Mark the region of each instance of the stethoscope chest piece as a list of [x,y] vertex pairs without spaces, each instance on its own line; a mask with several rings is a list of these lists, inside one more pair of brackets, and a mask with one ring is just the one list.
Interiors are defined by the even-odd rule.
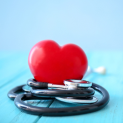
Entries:
[[[99,100],[95,97],[90,95],[89,96],[81,97],[56,97],[56,99],[62,101],[62,102],[71,103],[76,103],[89,104],[97,102]],[[70,80],[65,80],[64,82],[65,86],[69,87],[67,88],[68,90],[81,89],[81,90],[84,89],[90,88],[92,85],[92,83],[88,81],[82,80],[68,79]]]
[[66,86],[73,87],[77,87],[75,88],[79,87],[86,88],[87,87],[91,87],[92,85],[92,83],[88,81],[82,80],[68,79],[70,80],[65,80],[64,83]]

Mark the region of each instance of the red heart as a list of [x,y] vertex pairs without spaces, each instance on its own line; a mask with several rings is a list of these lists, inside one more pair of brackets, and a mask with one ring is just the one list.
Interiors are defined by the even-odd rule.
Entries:
[[35,79],[40,82],[46,82],[56,84],[63,84],[63,80],[68,79],[82,79],[82,78],[86,71],[88,63],[87,62],[87,58],[83,50],[78,46],[74,44],[67,44],[63,46],[59,46],[57,43],[52,40],[43,40],[34,45],[30,52],[28,60],[28,63],[31,71],[34,76]]

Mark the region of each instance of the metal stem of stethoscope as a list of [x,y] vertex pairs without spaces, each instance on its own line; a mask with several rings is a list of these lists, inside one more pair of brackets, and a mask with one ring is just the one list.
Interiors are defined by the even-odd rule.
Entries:
[[59,85],[48,83],[44,82],[46,83],[38,82],[34,79],[29,79],[27,82],[27,84],[28,86],[40,89],[46,88],[44,89],[48,88],[49,89],[77,89],[79,87],[91,87],[92,85],[93,84],[89,82],[84,80],[76,80],[72,79],[66,80],[64,82],[65,85]]
[[[81,85],[81,83],[79,84],[75,83],[75,79],[73,84],[73,82],[68,84],[70,85],[68,86],[67,82],[63,84],[66,84],[64,85],[57,85],[49,83],[41,83],[31,79],[30,81],[30,78],[27,82],[27,86],[28,85],[31,87],[25,86],[23,86],[23,90],[27,92],[28,92],[31,90],[29,89],[30,87],[41,88],[56,89],[74,89],[78,87],[78,86],[82,87],[80,86],[85,87],[90,87],[91,86],[91,82],[90,84],[88,83],[89,84],[84,83],[86,84],[82,83]],[[89,65],[86,73],[84,77],[85,78],[91,74],[92,73],[105,74],[106,72],[106,71],[105,67],[101,66],[94,69],[92,69]],[[82,80],[76,80],[76,82],[82,82]]]

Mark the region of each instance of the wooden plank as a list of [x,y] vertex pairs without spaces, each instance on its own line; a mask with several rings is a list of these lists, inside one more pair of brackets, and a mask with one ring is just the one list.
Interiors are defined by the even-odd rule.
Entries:
[[[98,122],[103,123],[110,123],[108,122],[114,123],[119,122],[117,123],[122,123],[123,121],[123,116],[122,118],[123,111],[122,107],[123,95],[122,93],[123,89],[123,83],[122,72],[123,68],[122,64],[123,58],[123,53],[121,52],[93,52],[93,53],[89,60],[90,66],[97,67],[101,65],[102,65],[106,66],[107,70],[108,70],[106,75],[102,75],[92,74],[86,79],[101,85],[107,89],[110,95],[110,101],[108,105],[106,107],[99,111],[91,113],[79,115],[62,117],[55,117],[41,116],[43,117],[38,120],[38,123],[56,123],[60,122],[61,123],[68,122],[73,123],[75,122],[80,123],[84,122],[85,123],[94,123]],[[68,107],[72,106],[72,105],[55,100],[50,107]]]
[[[29,121],[33,122],[39,118],[39,116],[32,115],[28,114],[22,112],[18,109],[17,108],[14,104],[14,102],[7,97],[7,94],[9,90],[18,85],[24,84],[30,75],[29,73],[26,73],[22,76],[17,78],[13,81],[10,82],[5,86],[1,88],[0,89],[0,93],[2,94],[0,100],[0,111],[1,109],[0,113],[1,119],[0,117],[0,122],[6,122],[4,123],[13,122],[22,122],[23,120],[23,123]],[[36,102],[35,106],[36,105],[39,105],[45,107],[45,106],[49,106],[52,101],[51,100],[49,101],[40,101]],[[26,120],[25,118],[26,116]]]
[[[14,87],[18,85],[25,84],[26,84],[27,79],[32,78],[32,74],[29,72],[29,68],[28,70],[25,71],[25,69],[27,69],[27,66],[25,62],[26,56],[27,55],[22,54],[21,53],[18,58],[18,54],[15,55],[11,55],[11,59],[7,60],[6,58],[4,59],[8,61],[7,67],[6,66],[6,62],[3,68],[2,70],[1,68],[2,73],[4,73],[5,73],[7,74],[5,75],[3,74],[2,77],[2,79],[0,77],[0,81],[1,81],[0,92],[1,93],[0,104],[0,122],[8,123],[9,122],[19,122],[23,123],[28,121],[31,122],[35,122],[42,116],[36,116],[28,114],[22,112],[18,109],[17,108],[14,104],[14,102],[10,100],[7,96],[8,91]],[[52,102],[52,100],[48,100],[44,101],[37,100],[32,102],[32,105],[35,105],[44,107],[48,107]],[[6,72],[7,68],[8,69],[8,64],[11,71],[9,72],[6,73]],[[5,61],[2,58],[3,62]],[[5,80],[3,81],[2,82],[1,80]],[[22,56],[21,58],[20,55]],[[21,72],[24,71],[26,72]],[[30,102],[29,100],[28,103]]]

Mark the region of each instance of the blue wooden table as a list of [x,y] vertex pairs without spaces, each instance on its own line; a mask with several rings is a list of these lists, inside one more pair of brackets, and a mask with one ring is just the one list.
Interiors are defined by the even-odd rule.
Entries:
[[[28,79],[33,77],[29,69],[27,60],[28,58],[28,53],[26,52],[9,52],[1,51],[0,54],[0,123],[35,123],[69,123],[67,122],[74,123],[105,123],[123,123],[123,52],[119,51],[105,51],[86,52],[90,66],[94,68],[104,65],[106,67],[107,71],[106,75],[98,75],[94,73],[90,75],[85,79],[94,82],[101,85],[107,89],[110,95],[110,101],[108,105],[104,108],[103,109],[96,112],[85,114],[78,115],[74,116],[64,116],[56,117],[33,115],[27,114],[22,112],[18,109],[15,107],[14,102],[10,100],[7,96],[8,91],[14,87],[18,85],[25,84],[27,80]],[[75,105],[65,103],[55,100],[42,100],[32,101],[33,100],[26,102],[33,105],[45,107],[68,107],[73,106]],[[97,93],[96,95],[100,98],[100,95]]]

